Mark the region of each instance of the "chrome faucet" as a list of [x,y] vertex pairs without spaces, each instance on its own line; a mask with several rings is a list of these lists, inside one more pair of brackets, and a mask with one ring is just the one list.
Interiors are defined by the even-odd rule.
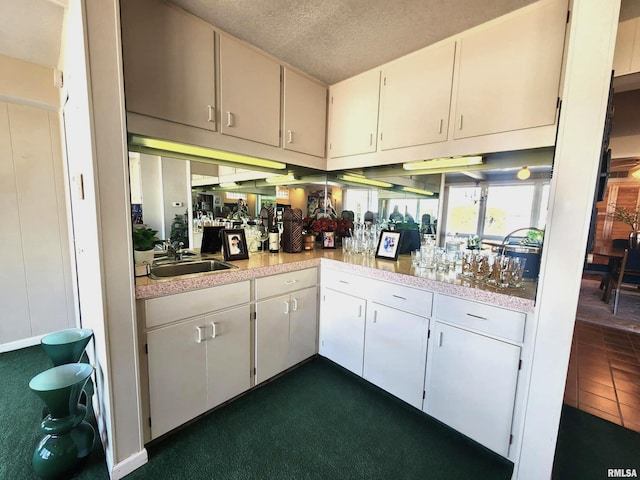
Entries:
[[167,257],[176,261],[181,261],[183,258],[183,254],[182,249],[185,243],[181,242],[177,243],[178,247],[176,250],[174,243],[172,243],[170,239],[167,239],[166,243]]

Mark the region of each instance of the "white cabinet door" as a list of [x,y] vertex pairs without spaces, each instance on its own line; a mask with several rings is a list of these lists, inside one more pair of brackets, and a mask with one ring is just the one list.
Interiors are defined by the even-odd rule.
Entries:
[[330,87],[330,94],[329,157],[338,157],[373,152],[377,150],[377,131],[379,96],[380,78],[380,70],[373,70],[344,81]]
[[126,107],[127,111],[215,131],[215,77],[214,28],[200,19],[163,1],[153,0],[122,1],[121,7],[123,54]]
[[251,376],[250,357],[250,311],[249,304],[229,310],[205,316],[205,325],[207,329],[207,356],[206,360],[207,380],[207,409],[212,408],[249,389]]
[[302,75],[284,67],[284,86],[283,109],[284,114],[283,143],[284,149],[295,151],[320,157],[324,157],[325,151],[326,131],[327,90],[324,86],[307,78]]
[[363,374],[364,378],[417,408],[422,408],[428,331],[428,319],[371,302],[367,308]]
[[387,150],[444,141],[447,140],[455,51],[455,42],[449,42],[442,45],[426,49],[388,64],[383,71],[381,122],[381,149]]
[[256,354],[255,362],[256,366],[256,384],[264,381],[285,370],[289,365],[288,361],[289,341],[289,313],[292,305],[288,294],[256,302],[255,336],[256,340],[255,348]]
[[456,99],[453,137],[457,139],[555,124],[567,14],[567,2],[563,0],[541,1],[535,6],[502,21],[461,36],[459,43],[458,81],[454,91]]
[[317,287],[313,287],[290,294],[290,300],[289,348],[289,354],[288,365],[292,366],[310,357],[316,353],[317,349],[316,345],[317,333]]
[[321,317],[319,337],[319,353],[324,356],[356,374],[362,376],[363,368],[365,317],[366,301],[362,299],[324,288],[321,306]]
[[640,71],[640,18],[635,18],[619,23],[616,40],[616,44],[613,63],[614,75],[619,76],[637,72]]
[[190,420],[206,411],[207,387],[206,369],[207,345],[204,317],[198,317],[193,320],[179,324],[160,328],[147,333],[149,388],[151,427],[151,437],[155,438]]
[[276,62],[226,35],[220,35],[220,85],[221,133],[274,146],[280,146],[280,65]]
[[431,336],[432,344],[429,357],[425,384],[426,388],[425,412],[497,453],[506,457],[508,453],[519,365],[520,347],[435,321]]

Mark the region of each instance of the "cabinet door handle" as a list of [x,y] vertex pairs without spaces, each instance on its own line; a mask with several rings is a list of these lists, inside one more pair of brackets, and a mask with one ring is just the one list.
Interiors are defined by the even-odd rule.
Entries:
[[287,143],[293,143],[293,135],[291,130],[288,130],[287,133],[288,137],[287,139]]
[[[203,337],[203,331],[207,328],[204,326],[197,326],[196,328],[197,334],[196,341],[197,343],[201,343],[204,339],[205,341],[205,337]],[[206,331],[205,334],[206,336]]]
[[214,120],[214,109],[212,105],[208,105],[208,120],[209,122],[213,122]]
[[488,320],[488,318],[486,317],[481,316],[469,313],[465,314],[470,317],[482,320]]
[[398,295],[392,294],[393,297],[398,299],[405,300],[406,300],[406,298]]
[[374,310],[373,321],[373,323],[377,323],[377,310]]
[[228,127],[232,127],[233,125],[233,114],[229,111],[227,111],[227,122],[226,126]]
[[370,133],[370,146],[374,145],[373,144],[373,133]]
[[362,305],[359,305],[358,317],[359,319],[362,315]]
[[460,115],[459,124],[459,130],[462,130],[463,128],[463,115]]
[[442,347],[443,341],[443,332],[439,332],[438,347]]
[[289,312],[289,303],[288,301],[284,301],[285,308],[284,313],[286,316]]
[[298,302],[296,298],[293,298],[292,301],[292,311],[297,311],[298,307]]
[[289,280],[284,282],[284,285],[291,285],[297,283],[297,280],[293,279],[295,280]]
[[438,133],[440,134],[442,133],[443,125],[443,119],[441,118],[439,122],[439,126]]
[[216,338],[217,334],[217,328],[216,326],[217,324],[213,322],[211,322],[212,332],[211,338],[213,339]]

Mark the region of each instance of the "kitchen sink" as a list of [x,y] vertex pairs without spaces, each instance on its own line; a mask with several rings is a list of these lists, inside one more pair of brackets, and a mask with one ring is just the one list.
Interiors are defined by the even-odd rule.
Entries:
[[152,266],[150,270],[150,277],[155,279],[185,275],[199,273],[226,271],[237,267],[237,266],[220,260],[212,259],[207,260],[190,261],[156,265]]

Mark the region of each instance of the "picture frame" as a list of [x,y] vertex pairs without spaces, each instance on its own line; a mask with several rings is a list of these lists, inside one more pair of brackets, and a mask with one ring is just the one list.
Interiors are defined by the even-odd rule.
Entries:
[[248,248],[244,229],[222,229],[224,259],[225,261],[247,259],[249,258]]
[[335,232],[331,231],[325,231],[327,232],[322,232],[322,243],[323,249],[334,249],[336,248],[335,241]]
[[397,260],[398,256],[401,235],[401,231],[382,230],[380,234],[375,254],[375,258],[380,258],[393,260]]

